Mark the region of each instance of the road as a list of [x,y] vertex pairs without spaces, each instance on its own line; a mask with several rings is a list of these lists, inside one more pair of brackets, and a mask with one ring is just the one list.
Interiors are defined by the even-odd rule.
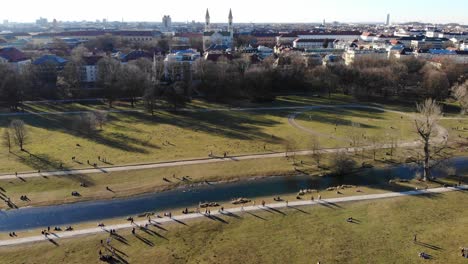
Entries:
[[[277,209],[284,208],[302,206],[316,206],[320,205],[327,206],[334,206],[338,203],[371,200],[409,196],[437,194],[449,192],[453,191],[468,190],[468,185],[464,185],[458,187],[436,188],[425,190],[417,190],[402,192],[391,192],[379,194],[374,194],[317,200],[313,201],[309,200],[304,200],[286,203],[282,202],[267,204],[265,206],[257,205],[233,208],[222,212],[215,212],[211,213],[213,217],[205,216],[204,214],[194,213],[183,215],[177,215],[170,218],[166,217],[162,218],[158,218],[152,220],[152,225],[156,226],[172,223],[183,223],[184,221],[201,218],[205,218],[215,220],[214,217],[218,216],[233,214],[241,214],[244,212],[248,212],[264,210],[269,210],[269,208]],[[111,229],[120,230],[135,227],[143,227],[149,221],[145,220],[143,221],[137,221],[132,224],[130,223],[119,224],[102,227],[91,228],[71,231],[59,232],[52,234],[47,237],[43,235],[15,238],[4,240],[0,240],[0,246],[12,246],[29,243],[44,241],[61,239],[106,232]]]

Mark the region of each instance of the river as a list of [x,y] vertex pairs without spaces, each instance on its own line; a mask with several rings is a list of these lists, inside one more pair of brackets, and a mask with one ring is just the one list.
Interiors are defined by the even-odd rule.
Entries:
[[[181,188],[173,190],[127,198],[109,200],[81,202],[61,205],[24,208],[13,210],[0,211],[0,232],[16,231],[51,226],[62,226],[80,222],[97,221],[105,219],[138,215],[145,212],[159,212],[173,208],[194,207],[200,202],[212,201],[221,202],[228,201],[234,198],[242,197],[251,198],[266,196],[274,196],[295,193],[302,189],[322,189],[343,184],[358,185],[377,185],[385,183],[394,178],[411,179],[421,170],[413,165],[406,164],[384,168],[366,169],[354,174],[341,177],[319,176],[280,176],[238,181],[229,183],[207,184]],[[457,175],[468,175],[468,157],[458,157],[450,160],[449,165],[456,170]],[[445,171],[439,170],[434,170],[433,175],[443,175]]]

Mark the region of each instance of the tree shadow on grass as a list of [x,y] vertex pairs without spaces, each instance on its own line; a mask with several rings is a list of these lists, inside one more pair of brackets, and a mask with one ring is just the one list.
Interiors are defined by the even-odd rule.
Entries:
[[418,241],[415,241],[417,242],[413,242],[417,245],[422,246],[433,250],[440,251],[438,250],[442,250],[444,249],[438,246],[434,245],[433,245],[426,243]]
[[217,135],[234,139],[247,140],[251,139],[262,140],[272,142],[271,135],[264,133],[261,127],[273,126],[280,123],[270,119],[265,116],[252,112],[238,112],[222,111],[200,112],[168,112],[162,111],[153,116],[143,113],[136,112],[132,113],[127,113],[125,117],[122,117],[121,121],[141,122],[149,124],[166,124],[175,126],[180,128],[189,129],[196,132],[199,131],[213,135]]
[[[75,118],[78,114],[76,115],[40,115],[12,117],[4,118],[0,117],[0,126],[6,127],[12,119],[20,119],[30,126],[50,131],[56,131],[72,135],[77,138],[77,141],[82,138],[113,148],[128,152],[141,153],[147,154],[148,152],[147,148],[158,148],[160,147],[135,137],[130,136],[124,133],[106,133],[102,131],[96,131],[92,133],[84,133],[76,129],[74,125],[76,122]],[[32,145],[35,142],[31,142]],[[72,141],[70,144],[74,144]]]
[[218,221],[224,224],[228,224],[229,222],[215,215],[206,215],[204,216],[212,220]]
[[231,217],[238,219],[242,219],[242,216],[232,213],[232,212],[225,211],[221,213],[223,214],[223,215]]
[[286,216],[286,213],[283,212],[278,209],[272,207],[266,206],[261,208],[264,209],[264,210],[280,214],[284,216]]
[[293,206],[288,206],[288,208],[291,208],[305,214],[310,214],[310,213],[303,210],[297,207]]
[[55,240],[51,238],[47,238],[48,241],[53,244],[53,245],[58,247],[59,245]]
[[137,234],[135,234],[135,237],[147,245],[151,247],[154,247],[154,243],[148,239],[145,238]]
[[251,212],[247,212],[247,214],[248,214],[264,221],[269,221],[267,219]]
[[[40,153],[34,154],[30,152],[26,151],[27,155],[23,156],[13,153],[18,161],[29,167],[42,173],[46,173],[48,171],[68,171],[72,168],[63,165],[62,161],[54,158],[47,154]],[[71,180],[77,183],[82,183],[86,186],[94,186],[95,184],[93,180],[88,176],[84,174],[78,174],[74,174],[66,175],[55,175],[52,177],[67,179]],[[24,182],[27,181],[19,176],[18,178]],[[52,176],[42,176],[46,179]]]

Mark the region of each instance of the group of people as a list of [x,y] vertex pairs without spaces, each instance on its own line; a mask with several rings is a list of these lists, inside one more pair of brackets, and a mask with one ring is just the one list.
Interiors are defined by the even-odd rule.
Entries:
[[468,258],[468,248],[466,248],[462,247],[461,250],[461,256],[465,258]]
[[163,216],[167,217],[172,218],[172,213],[171,212],[167,212],[163,214],[165,215]]

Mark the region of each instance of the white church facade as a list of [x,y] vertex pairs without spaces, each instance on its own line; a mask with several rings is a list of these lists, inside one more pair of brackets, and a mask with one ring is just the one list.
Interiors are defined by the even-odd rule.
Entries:
[[233,26],[233,21],[232,10],[229,11],[228,22],[228,26],[227,30],[214,30],[211,28],[209,12],[207,8],[205,19],[205,28],[203,36],[203,47],[206,52],[210,47],[219,46],[225,46],[228,48],[233,48],[233,37],[234,33]]

